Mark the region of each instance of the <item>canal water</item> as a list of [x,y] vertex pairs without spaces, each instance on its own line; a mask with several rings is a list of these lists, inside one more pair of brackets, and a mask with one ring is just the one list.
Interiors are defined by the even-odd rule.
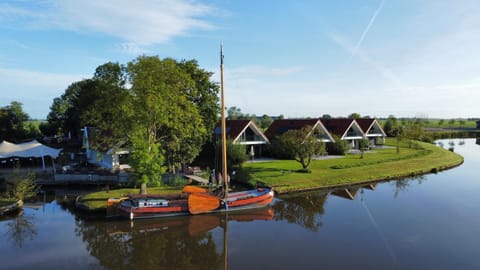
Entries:
[[465,157],[465,163],[453,169],[420,177],[387,182],[365,187],[355,187],[334,192],[313,192],[281,197],[275,200],[271,207],[262,210],[218,215],[206,215],[137,221],[117,220],[106,220],[75,214],[67,192],[60,192],[53,198],[46,196],[44,204],[28,205],[21,215],[0,220],[0,269],[232,269],[480,269],[480,181],[479,177],[480,147],[474,139],[444,141],[445,148],[454,143],[454,150]]

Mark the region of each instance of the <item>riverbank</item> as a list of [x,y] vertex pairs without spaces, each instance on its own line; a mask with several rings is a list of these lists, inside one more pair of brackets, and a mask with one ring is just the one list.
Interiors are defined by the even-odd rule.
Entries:
[[[358,184],[364,184],[430,173],[434,173],[457,166],[463,163],[463,157],[457,154],[431,144],[416,142],[414,147],[410,148],[408,142],[401,142],[400,147],[400,153],[397,154],[394,140],[387,140],[387,148],[377,149],[365,153],[362,159],[359,154],[349,154],[339,159],[333,159],[313,160],[310,167],[311,173],[294,172],[300,168],[299,163],[291,160],[275,160],[263,162],[245,164],[240,175],[248,177],[249,184],[255,185],[258,180],[269,186],[274,187],[276,193],[281,194],[321,189],[331,189]],[[138,189],[119,189],[93,193],[80,197],[76,204],[82,209],[90,211],[105,211],[107,198],[117,198],[138,193]],[[176,193],[181,192],[181,188],[169,187],[148,188],[148,193]]]
[[0,217],[3,216],[7,215],[20,211],[23,205],[23,201],[22,200],[14,199],[0,199]]
[[313,160],[310,166],[311,173],[302,173],[296,172],[300,167],[299,162],[288,160],[244,164],[243,174],[249,175],[249,183],[253,184],[260,181],[271,187],[279,194],[318,189],[330,189],[357,184],[368,183],[425,174],[434,173],[457,166],[463,163],[463,157],[455,153],[428,143],[415,142],[415,147],[410,148],[408,142],[400,142],[400,154],[397,154],[395,140],[387,140],[387,145],[392,147],[381,149],[375,149],[365,154],[363,159],[357,154],[348,154],[343,159],[323,160]]

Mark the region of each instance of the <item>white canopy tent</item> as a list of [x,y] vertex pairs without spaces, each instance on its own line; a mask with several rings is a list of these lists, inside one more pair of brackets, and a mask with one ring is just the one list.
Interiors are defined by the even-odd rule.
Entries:
[[49,147],[42,144],[36,140],[32,140],[32,141],[24,143],[18,144],[11,143],[7,141],[3,141],[0,145],[0,159],[4,158],[17,157],[27,158],[30,157],[42,158],[43,169],[45,169],[45,164],[44,157],[49,156],[52,158],[58,158],[59,154],[62,149],[58,149]]

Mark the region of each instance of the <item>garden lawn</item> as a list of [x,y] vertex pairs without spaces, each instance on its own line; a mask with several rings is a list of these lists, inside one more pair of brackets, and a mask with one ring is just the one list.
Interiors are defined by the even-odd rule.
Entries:
[[[92,211],[96,211],[105,210],[107,205],[107,200],[110,198],[119,198],[127,196],[131,194],[139,194],[139,188],[125,188],[123,189],[118,189],[106,191],[94,192],[83,196],[79,198],[78,202],[82,204]],[[149,187],[146,191],[150,194],[162,193],[167,194],[180,193],[182,188],[180,187]]]
[[431,144],[418,142],[419,149],[409,148],[406,142],[401,142],[400,154],[396,154],[395,140],[387,140],[387,143],[391,148],[373,150],[364,154],[365,158],[361,159],[359,154],[348,154],[341,158],[321,160],[313,160],[309,168],[311,173],[295,172],[301,168],[300,163],[292,160],[281,160],[268,162],[248,163],[244,165],[243,170],[248,176],[249,181],[252,185],[259,181],[274,188],[277,193],[282,193],[347,185],[364,182],[376,181],[435,172],[459,165],[463,162],[463,157],[457,154]]

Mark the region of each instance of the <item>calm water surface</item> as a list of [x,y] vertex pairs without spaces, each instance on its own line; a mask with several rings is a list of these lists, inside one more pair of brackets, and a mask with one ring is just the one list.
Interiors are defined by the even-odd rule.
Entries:
[[[342,190],[334,193],[316,192],[278,198],[270,208],[259,211],[222,215],[208,215],[139,221],[113,220],[108,221],[78,216],[73,213],[68,197],[57,194],[55,200],[35,208],[26,208],[20,216],[0,220],[0,269],[225,269],[225,263],[229,269],[480,269],[480,180],[478,176],[480,164],[480,145],[475,144],[475,139],[455,140],[455,151],[465,157],[465,163],[454,169],[417,178],[387,182],[376,185],[373,190],[366,188],[351,188],[348,194]],[[347,199],[348,195],[353,195],[354,199]]]

